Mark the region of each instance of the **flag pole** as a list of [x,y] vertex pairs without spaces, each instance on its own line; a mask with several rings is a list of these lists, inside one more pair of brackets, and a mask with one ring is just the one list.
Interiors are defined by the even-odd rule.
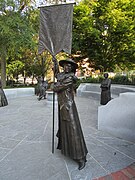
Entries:
[[[53,117],[52,132],[52,153],[54,153],[54,133],[55,119],[55,93],[53,89]],[[55,55],[52,55],[52,60],[54,64],[53,71],[53,83],[55,83],[55,77],[58,72],[59,72],[58,63],[56,58]]]
[[55,92],[53,90],[53,118],[52,131],[52,153],[54,153],[54,127],[55,113]]
[[[52,130],[52,153],[54,153],[54,129],[55,115],[55,93],[53,89],[53,117]],[[54,64],[53,75],[53,84],[55,81],[55,66]],[[54,55],[52,58],[52,61],[54,61]]]

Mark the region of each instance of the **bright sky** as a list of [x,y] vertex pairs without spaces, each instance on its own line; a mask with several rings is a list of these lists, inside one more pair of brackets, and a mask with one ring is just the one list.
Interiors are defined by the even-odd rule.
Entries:
[[[37,4],[38,6],[43,5],[49,4],[45,2],[47,1],[45,0],[37,0]],[[66,0],[66,3],[74,3],[76,1],[74,0]]]

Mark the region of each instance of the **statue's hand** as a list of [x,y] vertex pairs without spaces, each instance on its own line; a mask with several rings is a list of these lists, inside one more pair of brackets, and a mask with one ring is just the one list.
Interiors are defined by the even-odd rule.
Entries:
[[55,82],[52,87],[52,88],[54,92],[58,92],[60,87],[60,82]]
[[54,65],[53,69],[54,73],[55,78],[59,72],[59,68],[57,59],[54,57],[53,56],[52,60],[54,64]]

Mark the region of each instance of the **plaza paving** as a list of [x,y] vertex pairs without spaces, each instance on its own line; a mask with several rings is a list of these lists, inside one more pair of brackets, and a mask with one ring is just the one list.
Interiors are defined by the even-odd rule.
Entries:
[[[52,154],[52,118],[53,120],[52,111],[53,113],[52,102],[45,100],[38,101],[36,96],[27,96],[29,97],[24,97],[9,99],[9,105],[5,107],[0,107],[0,180],[89,180],[96,179],[100,177],[106,176],[106,179],[112,179],[107,175],[118,171],[119,173],[123,169],[127,169],[128,166],[132,165],[135,161],[135,143],[114,137],[97,129],[97,120],[99,103],[97,100],[90,98],[75,97],[76,103],[78,110],[87,146],[89,153],[88,153],[86,166],[83,170],[79,171],[78,166],[75,162],[68,158],[63,156],[60,151],[56,149],[57,139],[55,136],[55,150]],[[55,135],[57,131],[57,104],[56,102],[55,115]],[[120,180],[122,176],[116,176],[116,180]],[[128,176],[132,179],[135,179],[135,176]],[[132,174],[134,173],[135,169],[134,169]],[[104,177],[99,179],[105,179]]]

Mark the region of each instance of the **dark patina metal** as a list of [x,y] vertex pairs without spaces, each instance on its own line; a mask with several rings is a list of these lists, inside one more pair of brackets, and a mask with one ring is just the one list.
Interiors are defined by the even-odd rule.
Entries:
[[108,77],[108,73],[105,73],[104,75],[104,79],[101,84],[100,89],[101,87],[101,97],[100,104],[102,105],[106,105],[111,99],[111,90],[110,92],[111,85],[111,81]]
[[78,114],[76,106],[74,99],[74,85],[76,82],[77,78],[74,73],[77,66],[77,64],[73,62],[74,61],[67,59],[69,60],[64,60],[59,63],[64,69],[64,72],[58,73],[56,75],[57,81],[54,86],[54,91],[57,92],[58,99],[59,113],[59,129],[57,134],[58,140],[58,146],[57,148],[61,150],[62,154],[69,157],[79,163],[79,170],[80,170],[85,167],[86,157],[87,153],[88,153],[83,134]]

